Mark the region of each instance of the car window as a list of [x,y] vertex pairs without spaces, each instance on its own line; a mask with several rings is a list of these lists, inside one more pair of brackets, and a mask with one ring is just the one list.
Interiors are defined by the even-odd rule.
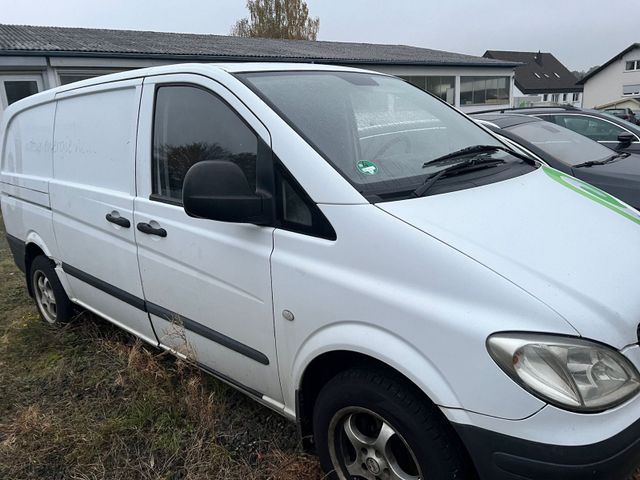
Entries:
[[569,115],[555,114],[555,123],[596,141],[600,141],[617,142],[619,134],[626,132],[623,128],[619,127],[608,121],[594,117],[582,115]]
[[[624,127],[628,130],[632,132],[637,132],[638,128],[637,124],[633,123],[628,120],[618,117],[607,112],[602,112],[602,115],[609,117],[613,117],[618,124]],[[637,142],[637,137],[636,140]]]
[[207,160],[228,160],[236,163],[243,170],[251,187],[255,190],[258,140],[255,134],[225,102],[211,92],[195,86],[160,86],[156,92],[153,144],[152,173],[152,191],[155,196],[174,201],[181,202],[184,177],[191,166],[200,161]]
[[611,157],[612,153],[610,149],[575,132],[549,122],[541,121],[523,123],[507,128],[507,130],[560,161],[570,166],[589,161],[600,161]]

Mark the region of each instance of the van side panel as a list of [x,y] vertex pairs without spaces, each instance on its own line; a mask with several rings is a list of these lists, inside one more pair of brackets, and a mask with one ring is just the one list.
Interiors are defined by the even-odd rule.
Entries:
[[[68,92],[58,97],[54,133],[54,168],[50,189],[55,233],[59,245],[62,267],[73,292],[73,300],[152,343],[157,343],[144,304],[141,280],[138,266],[133,219],[133,202],[135,194],[135,155],[137,123],[142,79],[113,83]],[[109,221],[107,216],[129,220],[128,227]]]
[[52,175],[52,133],[55,110],[55,104],[52,102],[31,108],[18,113],[13,117],[8,125],[4,142],[2,168],[2,176],[3,190],[16,198],[20,198],[49,207],[48,190],[48,181]]
[[[9,119],[4,131],[2,165],[0,185],[2,212],[7,234],[11,236],[14,243],[35,242],[45,252],[53,258],[57,257],[58,252],[53,229],[49,193],[49,181],[52,174],[53,126],[55,111],[55,103],[49,102],[30,107],[16,113]],[[24,258],[15,258],[18,264],[24,266]]]

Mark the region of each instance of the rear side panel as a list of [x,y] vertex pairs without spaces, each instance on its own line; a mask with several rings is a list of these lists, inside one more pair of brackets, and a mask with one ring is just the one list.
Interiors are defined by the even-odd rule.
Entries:
[[[53,125],[56,105],[52,102],[38,104],[34,99],[20,102],[6,112],[2,143],[2,165],[0,181],[0,200],[6,231],[15,250],[22,246],[22,252],[17,252],[16,263],[24,269],[24,242],[36,243],[48,256],[57,257],[57,247],[53,231],[49,192],[49,181],[52,175]],[[16,111],[22,104],[26,104],[25,109]]]

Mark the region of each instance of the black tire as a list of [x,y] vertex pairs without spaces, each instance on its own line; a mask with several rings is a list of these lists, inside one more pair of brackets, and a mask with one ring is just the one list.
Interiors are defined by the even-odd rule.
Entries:
[[[314,439],[323,469],[334,479],[369,478],[390,478],[384,468],[404,473],[406,478],[417,477],[428,480],[468,480],[477,478],[464,447],[445,417],[420,393],[416,387],[393,373],[378,369],[364,367],[351,369],[338,374],[323,387],[315,403],[313,415]],[[382,439],[381,432],[393,430],[394,434],[381,450],[376,446],[371,448],[368,442],[360,448],[359,454],[345,433],[345,424],[354,425],[355,438]],[[360,467],[368,476],[356,474]],[[350,464],[351,472],[347,472],[345,464]]]
[[[76,312],[73,304],[69,299],[60,282],[54,268],[54,263],[47,257],[40,255],[33,259],[30,266],[29,279],[33,294],[34,301],[39,314],[42,320],[49,325],[55,325],[65,323],[71,320]],[[42,284],[46,285],[43,290]]]

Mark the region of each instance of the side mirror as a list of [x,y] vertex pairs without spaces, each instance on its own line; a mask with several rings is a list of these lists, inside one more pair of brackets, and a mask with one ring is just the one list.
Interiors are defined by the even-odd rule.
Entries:
[[634,135],[628,132],[623,132],[618,135],[618,140],[622,145],[627,146],[631,144],[635,138]]
[[252,190],[242,169],[236,164],[230,161],[216,161],[208,160],[196,163],[190,168],[185,176],[183,187],[183,204],[185,212],[192,217],[238,223],[268,224],[270,220],[270,199],[257,193]]

